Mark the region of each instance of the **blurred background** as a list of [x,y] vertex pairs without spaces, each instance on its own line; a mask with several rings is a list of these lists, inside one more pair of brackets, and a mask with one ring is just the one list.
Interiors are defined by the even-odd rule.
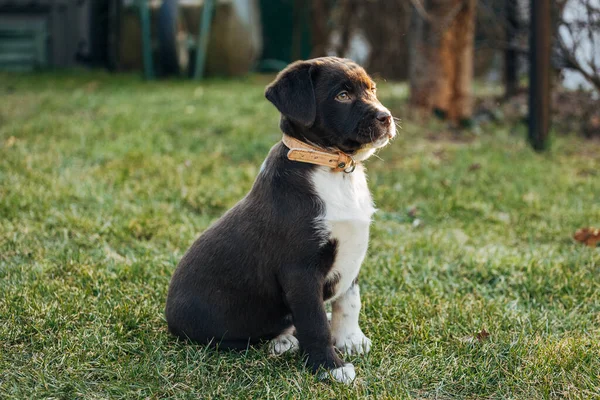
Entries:
[[[597,103],[600,86],[600,0],[346,0],[0,0],[0,70],[37,70],[78,67],[101,68],[116,72],[138,71],[148,79],[172,76],[200,79],[211,76],[228,77],[244,76],[252,72],[275,72],[294,60],[330,55],[350,58],[360,63],[378,79],[408,82],[410,111],[421,115],[433,114],[457,127],[468,128],[491,119],[522,122],[529,118],[530,139],[536,149],[545,149],[550,122],[561,131],[574,131],[588,137],[600,135],[600,108]],[[528,102],[533,110],[528,115]]]
[[[600,0],[180,0],[0,0],[0,399],[59,398],[168,398],[317,399],[398,398],[489,399],[599,398],[600,374]],[[278,110],[264,98],[264,88],[289,61],[334,54],[355,59],[377,80],[377,98],[401,120],[397,138],[366,162],[376,212],[373,218],[368,253],[360,274],[363,308],[361,327],[374,343],[369,357],[351,357],[359,378],[349,388],[318,384],[298,359],[270,357],[264,348],[230,355],[177,341],[167,331],[163,310],[168,284],[177,264],[194,239],[249,192],[271,147],[281,139]]]

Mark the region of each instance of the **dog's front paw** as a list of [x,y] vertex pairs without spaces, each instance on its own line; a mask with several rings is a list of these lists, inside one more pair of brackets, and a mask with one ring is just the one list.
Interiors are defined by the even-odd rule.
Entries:
[[366,337],[360,329],[354,331],[343,332],[338,335],[334,335],[333,341],[336,348],[341,351],[349,355],[356,354],[366,354],[370,351],[372,343],[370,339]]
[[291,334],[283,334],[270,341],[269,346],[270,353],[274,355],[279,355],[288,352],[296,352],[299,348],[299,342],[297,338]]
[[325,379],[330,378],[337,382],[343,383],[345,384],[349,384],[353,382],[356,376],[355,370],[353,364],[347,363],[342,366],[322,373],[319,376],[320,379]]

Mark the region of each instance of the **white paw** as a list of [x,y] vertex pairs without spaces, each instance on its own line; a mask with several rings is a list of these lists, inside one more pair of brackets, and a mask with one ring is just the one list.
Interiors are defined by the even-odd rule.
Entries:
[[319,376],[320,379],[325,379],[330,378],[337,382],[343,383],[345,384],[349,384],[353,382],[356,376],[355,370],[353,364],[347,363],[340,367],[322,373]]
[[274,355],[279,355],[288,352],[293,352],[299,350],[299,342],[297,338],[291,334],[283,334],[270,341],[269,346],[270,353]]
[[360,329],[356,331],[343,332],[340,334],[334,334],[333,341],[336,348],[342,352],[349,355],[356,354],[366,354],[370,351],[372,343],[370,339],[366,337]]

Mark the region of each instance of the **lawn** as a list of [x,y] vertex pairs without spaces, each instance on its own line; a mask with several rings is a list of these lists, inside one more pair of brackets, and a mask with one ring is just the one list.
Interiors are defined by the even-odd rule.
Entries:
[[270,147],[279,140],[278,113],[264,98],[262,90],[271,77],[253,76],[240,80],[143,82],[136,76],[80,72],[31,75],[0,74],[0,399],[53,398],[242,398],[247,399],[372,398],[600,398],[600,248],[585,247],[571,239],[577,228],[600,225],[600,142],[556,134],[548,154],[532,153],[524,139],[525,128],[486,124],[476,133],[451,133],[439,122],[413,122],[406,112],[405,86],[381,82],[380,97],[403,120],[397,141],[366,163],[376,207],[369,252],[360,275],[364,306],[360,324],[374,343],[369,356],[346,357],[356,365],[358,379],[350,386],[316,381],[296,356],[271,357],[265,348],[250,349],[242,354],[218,353],[199,345],[184,344],[168,334],[163,312],[169,279],[180,257],[198,235],[248,191]]

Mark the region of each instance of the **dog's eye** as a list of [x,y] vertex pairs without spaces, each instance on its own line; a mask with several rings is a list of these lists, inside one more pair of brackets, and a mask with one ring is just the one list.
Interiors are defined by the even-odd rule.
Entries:
[[338,93],[335,98],[338,101],[345,102],[350,100],[350,96],[348,92],[347,91],[343,91],[339,93]]

